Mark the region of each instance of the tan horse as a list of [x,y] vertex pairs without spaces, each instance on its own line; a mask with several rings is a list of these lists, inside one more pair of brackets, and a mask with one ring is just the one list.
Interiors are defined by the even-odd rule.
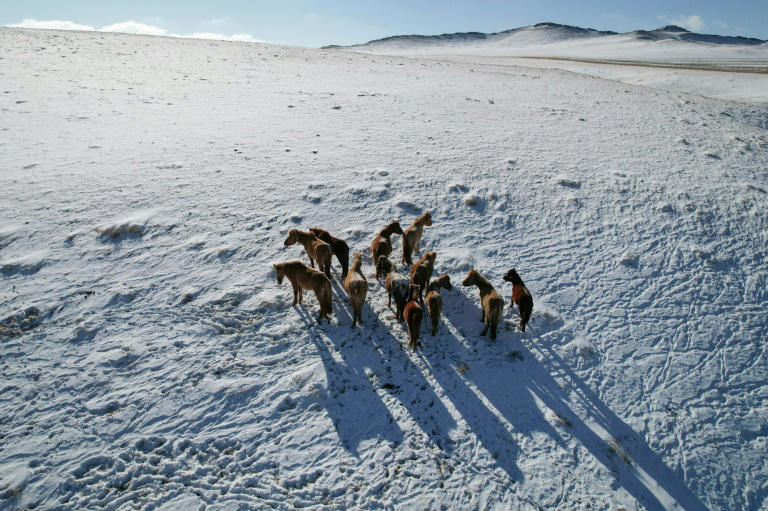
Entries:
[[409,346],[414,350],[416,350],[419,344],[418,340],[420,335],[420,328],[423,316],[423,310],[419,303],[420,290],[418,286],[413,286],[411,296],[404,309],[404,315],[409,334]]
[[423,302],[422,292],[428,286],[434,270],[434,264],[436,257],[436,252],[430,251],[425,254],[415,263],[411,266],[410,274],[411,284],[420,288],[419,299]]
[[353,312],[353,318],[352,329],[356,326],[358,319],[362,324],[362,308],[367,294],[368,288],[367,280],[361,271],[362,261],[362,256],[360,252],[356,251],[353,256],[353,262],[345,280],[344,287],[349,297]]
[[402,262],[404,264],[412,265],[412,253],[415,251],[419,252],[419,246],[422,236],[424,226],[432,226],[432,217],[430,212],[426,212],[417,218],[403,233],[403,243],[402,247],[403,251]]
[[[400,225],[397,221],[392,221],[383,229],[379,233],[374,239],[370,248],[375,268],[377,265],[379,257],[384,256],[389,256],[392,251],[392,247],[390,239],[392,234],[404,234]],[[378,266],[376,277],[381,279],[382,275],[379,274]]]
[[295,229],[291,229],[284,243],[286,247],[298,243],[302,244],[310,260],[313,269],[316,260],[319,268],[330,280],[330,267],[331,263],[332,249],[330,245],[318,239],[315,235],[310,232],[306,232]]
[[432,326],[432,336],[436,335],[438,328],[439,320],[442,309],[442,298],[439,289],[444,288],[451,291],[452,287],[448,274],[444,274],[434,280],[428,285],[426,299],[427,307],[430,315]]
[[504,303],[503,299],[495,290],[488,280],[481,276],[475,269],[469,271],[468,275],[463,282],[463,286],[470,286],[474,285],[478,287],[480,295],[482,314],[481,321],[485,322],[485,327],[481,334],[484,336],[489,329],[491,330],[490,337],[494,341],[496,338],[497,327],[501,320]]
[[330,319],[327,316],[332,313],[332,292],[330,279],[320,271],[309,268],[299,261],[290,261],[273,265],[275,270],[278,284],[282,284],[284,277],[290,281],[293,288],[294,299],[292,304],[303,303],[303,290],[313,290],[320,305],[320,313],[318,317],[318,323],[324,316],[330,323]]
[[386,275],[385,286],[388,296],[388,307],[391,307],[392,299],[394,295],[396,306],[396,313],[395,317],[398,321],[404,319],[403,312],[410,294],[410,282],[409,278],[394,271],[394,264],[385,256],[381,256],[378,261],[377,272]]
[[339,263],[342,269],[341,279],[345,279],[348,273],[349,259],[349,247],[346,242],[342,239],[332,236],[325,230],[317,228],[310,228],[310,231],[319,239],[329,244]]

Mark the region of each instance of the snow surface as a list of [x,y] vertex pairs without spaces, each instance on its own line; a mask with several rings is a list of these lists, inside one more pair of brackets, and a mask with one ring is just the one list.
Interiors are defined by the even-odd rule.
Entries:
[[[630,85],[556,70],[412,59],[262,45],[97,33],[0,29],[0,372],[0,508],[75,509],[291,509],[766,509],[768,505],[768,368],[766,364],[768,208],[768,110],[764,105],[735,103]],[[362,326],[354,330],[334,260],[334,315],[331,324],[316,325],[317,302],[309,293],[304,307],[292,307],[290,286],[276,283],[271,263],[307,256],[282,242],[289,228],[322,226],[365,254],[364,272],[374,274],[366,248],[376,232],[395,217],[405,226],[422,210],[432,210],[434,225],[425,229],[422,248],[438,251],[435,274],[449,273],[455,288],[443,292],[444,314],[437,337],[424,335],[420,352],[403,349],[408,335],[387,305],[382,283],[372,277]],[[535,309],[526,333],[517,330],[517,311],[505,308],[505,323],[495,344],[482,337],[477,292],[459,285],[467,270],[475,267],[509,300],[512,288],[500,277],[515,266],[534,296]]]
[[541,24],[494,34],[478,34],[470,39],[461,34],[450,34],[442,36],[396,36],[346,48],[356,52],[502,65],[555,68],[616,80],[626,83],[656,87],[672,91],[681,91],[723,99],[753,102],[768,102],[768,42],[746,38],[716,36],[691,33],[673,26],[650,31],[638,31],[619,34],[552,24]]

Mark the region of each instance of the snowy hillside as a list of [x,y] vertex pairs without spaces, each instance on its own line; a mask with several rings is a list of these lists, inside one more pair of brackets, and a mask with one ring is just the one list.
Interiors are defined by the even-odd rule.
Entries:
[[[768,508],[768,367],[766,363],[768,208],[768,107],[623,84],[558,70],[427,60],[253,44],[97,33],[0,29],[0,461],[0,509],[684,509],[755,510]],[[434,215],[421,246],[437,252],[435,275],[448,273],[455,287],[443,291],[444,313],[437,336],[423,335],[420,351],[405,350],[407,333],[388,308],[382,282],[377,282],[367,249],[375,233],[395,218],[405,227],[427,209]],[[335,260],[333,320],[317,326],[317,301],[307,292],[304,306],[292,307],[290,285],[277,286],[272,263],[307,258],[299,248],[282,245],[289,229],[322,226],[363,252],[369,288],[362,326],[354,329]],[[470,267],[481,271],[506,298],[505,323],[495,344],[481,336],[478,291],[460,285]],[[534,296],[534,312],[526,333],[519,332],[504,272],[515,266]]]
[[493,65],[553,68],[615,80],[626,83],[731,100],[768,103],[768,42],[751,38],[696,34],[672,25],[649,31],[637,31],[619,34],[550,23],[543,23],[493,34],[474,33],[471,38],[464,34],[449,34],[438,36],[397,36],[343,48],[353,52],[405,56],[457,62],[471,62]]

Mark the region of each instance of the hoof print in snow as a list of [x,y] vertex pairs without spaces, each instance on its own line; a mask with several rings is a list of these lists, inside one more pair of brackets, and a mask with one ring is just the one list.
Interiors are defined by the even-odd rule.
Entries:
[[582,184],[580,181],[563,177],[555,178],[555,183],[563,187],[576,189],[581,188]]

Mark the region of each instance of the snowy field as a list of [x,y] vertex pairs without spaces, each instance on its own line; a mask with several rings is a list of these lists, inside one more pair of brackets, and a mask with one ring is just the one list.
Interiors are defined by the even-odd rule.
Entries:
[[698,34],[671,25],[651,31],[638,31],[618,34],[547,23],[493,34],[448,34],[441,36],[395,36],[347,48],[356,52],[416,57],[449,61],[559,69],[629,83],[729,100],[768,103],[768,42],[751,39]]
[[[768,508],[768,370],[766,344],[768,293],[768,107],[637,86],[558,70],[381,56],[253,44],[97,33],[0,29],[0,509],[615,509],[755,510]],[[322,226],[363,252],[366,276],[375,273],[367,249],[374,234],[393,218],[405,226],[426,209],[434,215],[421,246],[437,252],[436,275],[449,273],[455,288],[443,292],[444,314],[437,337],[425,334],[419,352],[404,349],[408,334],[387,307],[383,285],[371,276],[362,326],[354,330],[335,259],[332,324],[316,325],[317,302],[309,292],[304,306],[293,307],[290,284],[277,285],[271,263],[306,257],[297,246],[282,246],[288,229]],[[478,291],[460,286],[470,267],[487,276],[506,299],[505,323],[495,344],[480,336]],[[512,288],[500,277],[515,266],[534,296],[534,314],[525,334],[517,329],[517,311],[507,307]]]

